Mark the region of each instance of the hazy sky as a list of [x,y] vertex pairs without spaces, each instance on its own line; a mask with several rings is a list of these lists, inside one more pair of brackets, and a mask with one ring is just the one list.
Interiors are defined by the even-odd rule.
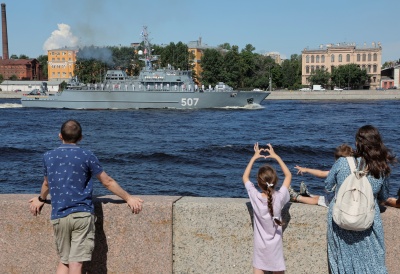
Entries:
[[254,45],[256,53],[277,52],[288,58],[293,54],[300,54],[304,48],[316,49],[322,44],[348,42],[363,47],[365,42],[369,47],[373,42],[382,44],[382,62],[400,59],[400,44],[398,13],[400,6],[400,0],[338,0],[334,1],[312,0],[308,1],[288,0],[273,1],[265,0],[230,1],[208,0],[195,1],[187,0],[155,0],[149,1],[119,0],[2,0],[6,5],[9,48],[9,56],[24,54],[34,58],[47,53],[46,49],[52,49],[67,46],[83,46],[87,45],[104,46],[128,46],[133,42],[140,42],[142,26],[147,25],[152,44],[186,43],[197,40],[201,37],[203,45],[216,46],[225,43],[239,46],[240,51],[247,44]]

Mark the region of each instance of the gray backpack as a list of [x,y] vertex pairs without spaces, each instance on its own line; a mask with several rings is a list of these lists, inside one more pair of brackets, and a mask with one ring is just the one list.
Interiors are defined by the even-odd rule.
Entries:
[[344,181],[336,193],[335,198],[335,203],[333,209],[333,219],[336,224],[343,229],[357,231],[362,231],[371,227],[373,223],[375,214],[375,200],[371,185],[367,178],[365,170],[357,170],[355,164],[355,158],[351,157],[346,157],[350,167],[351,173]]

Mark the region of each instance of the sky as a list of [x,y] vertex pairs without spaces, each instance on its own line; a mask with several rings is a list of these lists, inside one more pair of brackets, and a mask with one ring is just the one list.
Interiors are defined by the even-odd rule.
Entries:
[[151,43],[159,45],[172,43],[196,41],[201,37],[202,44],[214,47],[226,43],[238,46],[240,51],[248,44],[252,44],[256,53],[279,52],[283,58],[289,58],[293,54],[300,54],[305,48],[316,49],[321,45],[343,43],[354,43],[360,47],[380,42],[382,47],[382,62],[400,60],[400,37],[398,31],[399,22],[397,13],[400,9],[400,0],[339,0],[333,1],[299,0],[249,0],[245,1],[209,0],[194,1],[186,0],[154,0],[150,1],[118,0],[1,0],[6,4],[9,56],[23,54],[33,58],[47,54],[47,50],[65,47],[102,46],[129,46],[134,42],[141,42],[141,33],[143,26],[147,26]]

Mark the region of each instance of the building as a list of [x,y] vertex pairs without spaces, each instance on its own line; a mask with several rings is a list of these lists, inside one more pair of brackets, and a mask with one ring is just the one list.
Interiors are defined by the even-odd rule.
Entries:
[[381,73],[382,77],[381,84],[380,88],[387,89],[395,88],[399,89],[400,87],[400,64],[396,63],[395,63],[389,67],[382,69]]
[[0,75],[2,75],[5,80],[11,79],[20,80],[42,80],[43,76],[41,72],[41,66],[37,59],[9,59],[8,38],[7,26],[6,13],[6,6],[3,2],[1,5],[2,29],[2,46],[3,54],[0,60]]
[[[202,43],[202,39],[201,37],[196,41],[190,41],[187,45],[188,47],[188,51],[194,56],[193,63],[194,67],[193,69],[196,74],[198,80],[201,75],[202,70],[201,63],[201,59],[204,53],[204,50],[213,48],[215,48]],[[198,81],[197,84],[201,84]]]
[[265,53],[264,56],[270,57],[274,60],[276,64],[282,65],[283,59],[282,59],[280,54],[278,53],[280,52],[267,52],[269,53]]
[[337,44],[322,45],[317,49],[304,49],[302,52],[302,85],[310,85],[309,78],[312,72],[319,69],[326,70],[331,73],[333,68],[341,65],[354,64],[358,65],[361,69],[365,69],[370,78],[368,83],[363,88],[374,89],[380,87],[381,75],[381,67],[382,49],[380,43],[376,44],[374,42],[370,48],[365,43],[363,47],[359,47],[354,44],[342,43]]
[[0,75],[2,75],[4,80],[13,79],[15,76],[15,80],[43,80],[42,70],[41,72],[41,66],[37,59],[0,59]]
[[65,47],[65,48],[58,49],[48,50],[48,80],[57,80],[66,81],[66,82],[74,76],[74,72],[76,61],[76,57],[78,50],[77,48],[69,48]]

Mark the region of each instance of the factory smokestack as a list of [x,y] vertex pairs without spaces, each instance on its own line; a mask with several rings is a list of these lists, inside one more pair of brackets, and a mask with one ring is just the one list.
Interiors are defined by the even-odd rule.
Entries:
[[6,5],[7,4],[3,3],[1,5],[2,27],[2,41],[3,55],[3,59],[9,59],[8,44],[7,26],[6,13]]

